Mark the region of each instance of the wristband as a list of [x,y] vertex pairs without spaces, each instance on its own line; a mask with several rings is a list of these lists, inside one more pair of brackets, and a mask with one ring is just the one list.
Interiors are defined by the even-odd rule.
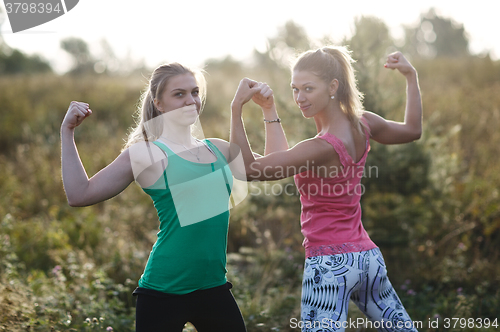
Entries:
[[275,122],[280,123],[281,121],[281,119],[279,118],[277,118],[273,120],[268,120],[264,119],[264,122],[267,123],[273,123]]

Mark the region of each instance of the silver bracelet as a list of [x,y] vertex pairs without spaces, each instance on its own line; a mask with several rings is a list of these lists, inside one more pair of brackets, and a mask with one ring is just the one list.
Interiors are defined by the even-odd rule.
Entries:
[[279,118],[277,118],[273,120],[268,120],[264,119],[264,122],[267,123],[273,123],[275,122],[280,123],[281,121],[281,119]]

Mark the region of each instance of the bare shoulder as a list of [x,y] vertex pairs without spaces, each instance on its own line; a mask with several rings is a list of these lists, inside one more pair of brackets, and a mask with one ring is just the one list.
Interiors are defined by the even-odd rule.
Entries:
[[380,116],[375,113],[368,111],[364,111],[362,116],[366,121],[370,130],[370,132],[372,136],[375,134],[385,125],[386,121],[383,117]]
[[230,143],[228,141],[218,138],[207,138],[207,140],[208,140],[219,148],[228,148]]
[[301,155],[306,156],[312,160],[316,160],[318,162],[326,162],[330,160],[332,156],[332,154],[336,154],[336,151],[330,143],[323,139],[318,137],[307,139],[300,142],[290,149],[290,151],[294,151],[294,153]]
[[209,141],[216,146],[219,151],[227,158],[225,159],[229,158],[230,143],[222,139],[218,138],[208,138],[207,140]]
[[363,118],[367,121],[368,125],[372,125],[370,124],[377,122],[375,121],[380,121],[380,119],[384,119],[383,118],[376,114],[372,112],[368,111],[363,111],[362,118]]
[[123,153],[128,152],[130,158],[130,162],[132,166],[135,177],[143,171],[150,166],[162,160],[166,163],[167,162],[167,158],[165,154],[156,144],[152,144],[151,142],[142,141],[133,144],[127,149]]
[[342,166],[339,155],[331,143],[322,138],[316,137],[309,140],[302,142],[305,143],[303,147],[304,151],[311,150],[312,155],[308,158],[315,160],[315,166],[322,166],[313,170],[318,176],[323,177],[329,177],[332,171]]
[[142,141],[133,144],[126,150],[124,152],[128,150],[130,155],[131,161],[134,162],[140,162],[146,159],[150,159],[152,158],[156,160],[160,159],[165,158],[165,154],[161,148],[151,142]]

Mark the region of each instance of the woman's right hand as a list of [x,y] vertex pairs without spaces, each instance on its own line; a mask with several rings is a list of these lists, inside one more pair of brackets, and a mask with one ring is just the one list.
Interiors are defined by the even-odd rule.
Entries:
[[89,108],[89,104],[81,102],[72,101],[64,118],[62,125],[62,129],[66,128],[69,129],[73,129],[80,125],[84,120],[86,118],[92,114],[92,112]]
[[258,87],[261,88],[259,92],[253,95],[252,100],[264,110],[268,110],[274,107],[274,98],[272,89],[265,83],[258,83]]

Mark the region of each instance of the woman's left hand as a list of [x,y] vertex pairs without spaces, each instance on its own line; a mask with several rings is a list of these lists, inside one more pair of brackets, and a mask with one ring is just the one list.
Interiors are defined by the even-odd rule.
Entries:
[[416,70],[404,56],[401,52],[397,51],[399,52],[395,52],[388,55],[386,63],[384,65],[385,68],[393,69],[397,69],[405,76],[412,75],[416,73]]
[[245,78],[241,80],[232,102],[232,106],[236,106],[240,108],[256,95],[255,94],[261,91],[263,87],[259,83],[248,78]]

